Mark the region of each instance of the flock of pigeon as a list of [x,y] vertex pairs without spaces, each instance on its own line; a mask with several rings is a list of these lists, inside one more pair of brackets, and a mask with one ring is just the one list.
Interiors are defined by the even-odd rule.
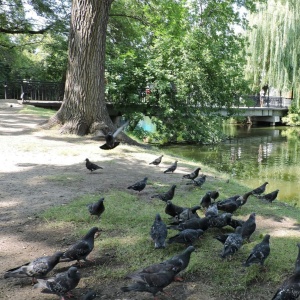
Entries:
[[[172,203],[176,187],[174,183],[166,192],[152,195],[151,198],[156,198],[165,202],[165,212],[169,217],[170,223],[166,225],[158,212],[156,215],[153,224],[150,229],[150,236],[154,243],[154,249],[163,249],[169,245],[175,243],[184,245],[185,249],[180,253],[168,259],[137,271],[132,274],[128,274],[126,278],[133,280],[133,284],[120,288],[124,292],[148,292],[155,296],[174,281],[183,280],[178,274],[186,269],[189,263],[191,255],[196,249],[195,243],[211,228],[222,228],[228,226],[233,227],[234,231],[213,237],[222,243],[220,250],[220,258],[225,259],[232,256],[242,247],[244,243],[249,242],[252,235],[256,229],[256,214],[252,212],[246,221],[233,218],[233,213],[246,204],[249,197],[253,196],[271,202],[278,196],[279,189],[264,195],[268,181],[264,184],[242,195],[237,195],[218,201],[219,191],[208,191],[201,199],[199,205],[192,207],[182,207]],[[50,256],[39,257],[31,262],[6,271],[3,278],[17,277],[15,278],[31,277],[35,288],[41,288],[43,293],[57,294],[62,300],[72,296],[71,292],[78,284],[80,280],[80,274],[77,267],[71,266],[68,270],[50,278],[45,277],[60,262],[77,261],[80,268],[82,261],[87,261],[87,257],[94,248],[94,240],[100,233],[99,227],[92,227],[84,237],[72,245],[65,252],[57,252]],[[299,254],[297,258],[294,274],[283,283],[272,299],[276,300],[285,299],[297,299],[300,294],[300,243],[299,246]],[[255,245],[243,265],[247,267],[253,264],[258,264],[264,269],[264,263],[270,253],[270,235],[266,234],[261,242]],[[183,175],[183,179],[189,180],[186,184],[201,187],[206,181],[206,175],[199,176],[200,167],[190,174]],[[105,212],[104,197],[95,202],[90,204],[86,207],[90,215],[99,218]],[[106,143],[99,147],[104,150],[112,149],[119,144],[115,140],[116,134],[109,134],[106,138]],[[127,187],[138,192],[143,191],[147,185],[148,177]],[[92,172],[102,168],[86,158],[86,168]],[[97,295],[93,290],[81,298],[87,300],[94,299]],[[177,169],[177,160],[163,173],[173,173]],[[162,162],[163,154],[149,164],[157,166]],[[168,230],[174,230],[178,233],[168,238]],[[198,210],[203,210],[206,215],[202,218],[197,214]]]

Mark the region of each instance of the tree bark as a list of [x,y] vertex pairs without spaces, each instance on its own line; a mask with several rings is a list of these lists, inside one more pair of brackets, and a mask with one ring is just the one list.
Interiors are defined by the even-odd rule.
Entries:
[[72,6],[71,23],[70,27],[69,44],[68,67],[66,77],[64,99],[61,107],[57,113],[43,126],[44,128],[51,127],[58,124],[61,125],[61,132],[83,135],[101,130],[105,133],[109,131],[114,131],[115,127],[109,116],[105,101],[105,54],[106,34],[110,8],[113,0],[74,0]]

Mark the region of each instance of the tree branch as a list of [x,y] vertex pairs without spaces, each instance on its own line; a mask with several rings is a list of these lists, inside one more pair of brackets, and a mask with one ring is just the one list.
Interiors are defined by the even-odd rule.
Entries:
[[149,23],[145,21],[142,17],[132,15],[120,14],[110,14],[109,18],[110,17],[123,17],[130,18],[136,20],[140,22],[144,25],[149,25]]
[[19,29],[8,29],[0,27],[0,33],[13,34],[42,34],[48,31],[52,26],[53,25],[50,25],[44,28],[39,30],[35,30]]

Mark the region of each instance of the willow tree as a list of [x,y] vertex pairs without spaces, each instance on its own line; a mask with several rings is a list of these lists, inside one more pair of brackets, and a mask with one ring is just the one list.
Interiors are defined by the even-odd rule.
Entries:
[[72,4],[70,28],[68,64],[65,87],[64,99],[60,109],[48,122],[46,126],[61,125],[61,129],[62,133],[70,133],[79,135],[83,135],[101,129],[113,130],[114,126],[109,116],[105,101],[105,67],[106,35],[107,27],[111,5],[114,0],[74,0]]
[[299,106],[300,83],[299,71],[300,65],[300,42],[299,38],[300,30],[300,0],[269,0],[265,5],[261,5],[259,10],[255,13],[250,15],[249,22],[251,29],[248,34],[249,42],[248,52],[250,53],[245,76],[253,82],[253,90],[259,91],[263,85],[267,84],[283,92],[294,92],[295,105]]

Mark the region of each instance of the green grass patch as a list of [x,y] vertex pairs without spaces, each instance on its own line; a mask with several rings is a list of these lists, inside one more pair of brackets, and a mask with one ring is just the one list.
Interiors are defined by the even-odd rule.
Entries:
[[32,114],[37,115],[41,117],[52,117],[56,112],[55,110],[51,109],[49,109],[37,107],[30,105],[25,105],[19,112],[19,113],[26,114]]

